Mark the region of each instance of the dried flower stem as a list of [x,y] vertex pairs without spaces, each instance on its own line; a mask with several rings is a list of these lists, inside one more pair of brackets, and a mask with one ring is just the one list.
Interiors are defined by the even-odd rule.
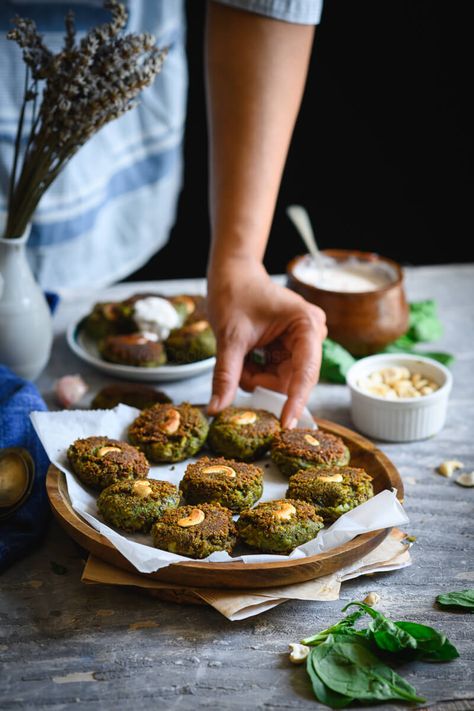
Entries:
[[23,131],[24,118],[26,109],[26,97],[28,88],[29,72],[28,65],[25,72],[24,97],[20,113],[15,141],[14,158],[11,176],[9,186],[9,201],[12,197],[15,185],[16,175]]
[[[103,6],[110,10],[112,17],[110,22],[93,29],[77,44],[73,13],[69,12],[65,19],[66,34],[63,49],[57,54],[52,54],[45,45],[32,20],[16,17],[14,21],[15,28],[6,35],[22,48],[26,71],[24,97],[20,112],[8,201],[8,214],[5,237],[12,238],[22,235],[44,193],[71,158],[88,139],[108,122],[121,116],[136,105],[136,99],[143,88],[150,85],[160,71],[167,51],[156,47],[154,38],[148,33],[119,35],[127,20],[126,10],[118,0],[106,0]],[[31,127],[22,159],[18,180],[17,175],[20,159],[26,107],[29,101],[33,101]],[[37,111],[38,85],[41,80],[45,83],[41,103]]]

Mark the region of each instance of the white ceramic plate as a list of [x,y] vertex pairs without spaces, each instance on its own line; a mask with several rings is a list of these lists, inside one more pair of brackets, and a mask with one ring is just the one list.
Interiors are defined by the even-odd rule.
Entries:
[[84,316],[69,326],[66,334],[67,342],[72,351],[82,360],[99,370],[113,376],[131,380],[156,382],[163,381],[174,381],[186,379],[211,371],[216,363],[214,357],[192,363],[180,365],[164,365],[157,367],[139,367],[110,363],[102,359],[99,353],[96,342],[87,336],[82,326]]

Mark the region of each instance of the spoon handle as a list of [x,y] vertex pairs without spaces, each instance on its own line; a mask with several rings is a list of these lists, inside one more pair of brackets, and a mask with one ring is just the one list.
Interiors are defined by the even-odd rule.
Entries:
[[297,205],[292,205],[287,207],[286,213],[298,231],[306,246],[309,252],[315,261],[318,268],[322,269],[323,267],[321,254],[318,248],[308,213],[304,207]]

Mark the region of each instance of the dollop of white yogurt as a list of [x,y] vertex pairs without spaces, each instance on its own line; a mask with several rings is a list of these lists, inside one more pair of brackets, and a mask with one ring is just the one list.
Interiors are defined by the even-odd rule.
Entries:
[[396,276],[387,264],[381,263],[376,264],[352,258],[342,262],[323,255],[323,269],[319,268],[309,255],[295,265],[294,274],[299,280],[321,289],[339,292],[358,293],[373,291],[384,287],[395,280]]
[[138,330],[146,333],[149,339],[150,334],[156,334],[158,340],[164,340],[168,337],[171,330],[177,328],[181,325],[181,319],[177,311],[170,302],[163,298],[159,297],[146,297],[135,302],[133,318],[137,325]]

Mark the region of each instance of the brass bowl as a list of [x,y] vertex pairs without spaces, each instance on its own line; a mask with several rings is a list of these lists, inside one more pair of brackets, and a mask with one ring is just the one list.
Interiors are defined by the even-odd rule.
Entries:
[[405,333],[408,329],[409,311],[403,284],[403,272],[400,265],[389,259],[376,254],[350,250],[328,249],[322,253],[341,263],[351,258],[376,265],[381,263],[394,274],[394,279],[386,285],[372,291],[362,292],[338,292],[320,288],[301,281],[295,274],[295,266],[308,255],[297,256],[288,264],[287,271],[288,286],[307,300],[323,309],[326,315],[329,337],[343,346],[351,353],[356,356],[370,355],[379,351]]
[[34,462],[29,453],[26,449],[17,447],[0,449],[0,522],[10,517],[16,510],[22,506],[29,496],[33,487],[35,472]]

